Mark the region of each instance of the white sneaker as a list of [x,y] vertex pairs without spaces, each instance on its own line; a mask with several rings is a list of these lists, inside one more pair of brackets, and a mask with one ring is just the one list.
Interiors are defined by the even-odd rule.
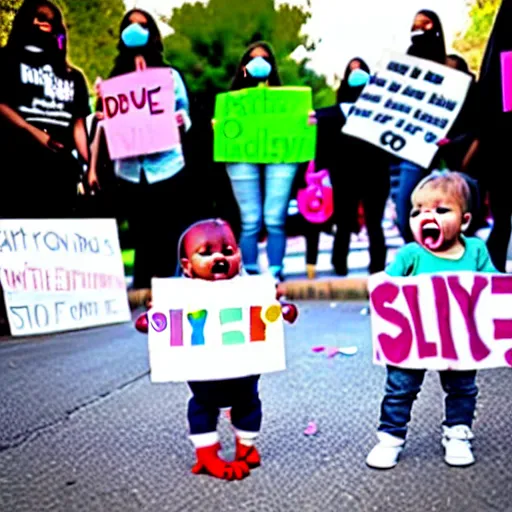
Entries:
[[366,459],[366,464],[372,468],[381,469],[388,469],[394,467],[397,463],[401,452],[405,443],[405,440],[384,432],[378,432],[377,435],[379,442],[369,453]]
[[457,426],[449,427],[443,426],[443,431],[442,444],[445,450],[445,455],[444,459],[447,464],[453,466],[468,466],[474,463],[475,459],[472,450],[470,440],[474,437],[469,427],[465,425],[455,425]]

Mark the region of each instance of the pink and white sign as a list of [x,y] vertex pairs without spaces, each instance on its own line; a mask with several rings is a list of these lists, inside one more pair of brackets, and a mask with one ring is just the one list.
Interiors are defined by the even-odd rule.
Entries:
[[383,365],[389,364],[403,368],[445,370],[466,370],[499,367],[512,367],[512,276],[469,272],[430,274],[412,277],[391,277],[382,272],[369,278],[373,351],[373,363]]
[[512,51],[501,52],[501,65],[502,87],[503,109],[504,112],[512,111]]
[[174,109],[175,101],[173,78],[169,68],[152,68],[123,75],[106,80],[101,85],[105,118],[104,125],[109,152],[111,159],[117,159],[155,153],[168,150],[180,144],[179,130],[176,122]]

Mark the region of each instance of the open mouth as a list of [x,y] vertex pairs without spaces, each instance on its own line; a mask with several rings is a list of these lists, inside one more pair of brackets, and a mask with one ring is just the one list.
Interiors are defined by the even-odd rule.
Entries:
[[228,261],[225,260],[221,260],[214,263],[211,269],[212,274],[221,274],[225,275],[228,274],[229,269],[229,265]]
[[434,250],[438,249],[442,245],[444,241],[442,231],[436,222],[429,221],[421,226],[421,242],[427,249]]

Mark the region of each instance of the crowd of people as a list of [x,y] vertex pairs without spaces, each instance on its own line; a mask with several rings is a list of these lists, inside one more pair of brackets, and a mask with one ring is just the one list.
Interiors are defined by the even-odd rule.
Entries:
[[[238,205],[240,216],[238,237],[227,221],[213,218],[199,191],[195,169],[205,146],[195,147],[187,89],[179,72],[164,61],[162,39],[154,19],[142,9],[129,10],[120,22],[118,52],[109,77],[115,77],[153,67],[168,68],[174,83],[174,109],[182,143],[166,151],[110,160],[105,138],[101,84],[97,84],[97,111],[90,113],[85,77],[67,61],[67,32],[60,10],[48,0],[26,0],[16,15],[8,41],[0,55],[4,73],[0,86],[0,144],[5,158],[0,207],[1,218],[69,218],[79,214],[79,192],[104,199],[94,206],[116,217],[128,219],[135,246],[134,288],[150,288],[152,276],[173,277],[180,268],[185,278],[211,280],[238,278],[242,272],[241,260],[247,274],[260,274],[258,245],[263,229],[267,235],[267,252],[272,276],[282,281],[286,241],[286,215],[294,184],[300,180],[299,163],[260,164],[245,162],[228,163],[224,168],[233,198],[229,221]],[[309,114],[308,123],[317,123],[316,167],[329,170],[334,193],[334,223],[337,227],[331,261],[337,274],[346,276],[350,234],[357,229],[359,208],[362,203],[370,244],[370,274],[386,269],[386,243],[382,227],[384,208],[390,192],[390,166],[397,165],[401,175],[396,203],[399,229],[406,243],[386,270],[388,276],[399,277],[441,272],[504,272],[511,227],[512,203],[507,195],[511,175],[500,170],[508,163],[507,147],[510,113],[503,111],[501,100],[500,52],[511,48],[512,1],[504,0],[488,46],[479,83],[474,78],[463,107],[429,169],[391,156],[375,146],[340,131],[372,72],[361,58],[350,59],[337,94],[336,104]],[[189,431],[198,459],[192,471],[230,480],[244,478],[262,462],[255,445],[262,419],[257,374],[234,379],[188,383],[192,394],[188,407]],[[379,441],[365,459],[369,467],[385,469],[395,466],[404,447],[413,403],[421,388],[426,370],[386,365],[387,376],[377,436]],[[452,466],[468,466],[475,461],[470,445],[477,393],[476,371],[451,371],[440,371],[440,380],[446,395],[442,440],[446,463]],[[434,12],[422,9],[412,19],[409,54],[469,73],[466,63],[458,55],[447,55],[441,22]],[[277,88],[282,84],[272,47],[264,41],[250,43],[236,70],[230,90],[234,91],[266,84]],[[235,461],[221,460],[217,424],[220,408],[231,407],[231,420],[236,436]],[[466,235],[477,228],[484,191],[488,190],[494,224],[488,243]],[[308,263],[313,265],[320,224],[307,229]],[[280,311],[286,321],[294,322],[298,311],[293,305],[282,303]],[[136,324],[141,331],[148,331],[148,315],[141,315]]]
[[[9,172],[4,172],[0,210],[1,218],[27,218],[112,217],[128,221],[135,256],[133,288],[149,288],[152,276],[173,276],[179,263],[177,253],[171,258],[165,248],[176,247],[181,232],[194,221],[218,215],[230,221],[239,240],[245,270],[252,275],[260,272],[258,242],[266,235],[269,270],[278,281],[284,279],[283,264],[286,248],[286,221],[290,198],[302,179],[302,163],[257,164],[244,162],[223,164],[221,177],[209,152],[213,130],[206,135],[194,129],[187,89],[180,72],[164,61],[161,35],[152,15],[140,9],[129,10],[120,22],[117,52],[109,78],[148,68],[168,68],[173,77],[176,117],[182,143],[167,151],[111,161],[102,127],[101,82],[96,82],[97,108],[91,113],[85,76],[70,64],[67,57],[67,30],[60,10],[49,0],[26,0],[17,13],[6,46],[0,50],[0,58],[5,71],[0,86],[0,143]],[[446,138],[438,143],[440,147],[429,169],[391,155],[365,141],[342,133],[350,107],[359,97],[372,72],[362,58],[354,57],[347,65],[333,107],[317,109],[308,122],[317,124],[316,168],[328,169],[334,192],[334,213],[328,227],[336,226],[332,255],[333,270],[340,276],[346,275],[351,233],[359,230],[358,213],[362,208],[369,239],[370,274],[384,270],[386,259],[386,242],[381,224],[390,190],[390,167],[399,168],[399,184],[396,199],[397,224],[405,243],[413,240],[409,225],[412,189],[430,172],[441,167],[464,172],[472,193],[473,233],[482,223],[488,190],[494,224],[488,243],[494,265],[504,272],[510,231],[510,202],[498,173],[499,165],[488,165],[506,146],[504,137],[508,135],[499,106],[487,108],[487,98],[501,98],[495,61],[504,31],[498,22],[484,62],[479,84],[460,55],[447,54],[441,21],[434,11],[420,10],[411,22],[411,44],[406,53],[457,69],[471,75],[472,84],[462,109]],[[260,41],[249,44],[237,67],[230,89],[234,91],[263,84],[275,87],[283,85],[271,44]],[[326,226],[305,224],[309,268],[316,263],[319,233]]]

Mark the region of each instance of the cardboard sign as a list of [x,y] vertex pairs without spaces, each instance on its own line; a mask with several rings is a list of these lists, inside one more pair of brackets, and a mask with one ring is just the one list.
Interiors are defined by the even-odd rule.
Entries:
[[13,336],[22,336],[79,329],[89,327],[130,321],[131,316],[127,298],[126,285],[115,219],[33,219],[27,220],[0,220],[0,279],[3,290],[11,332]]
[[101,83],[104,111],[104,126],[110,158],[114,160],[124,158],[166,151],[181,144],[174,110],[175,102],[173,78],[170,68],[152,68],[141,71],[130,73],[109,79]]
[[273,163],[299,163],[314,159],[316,142],[316,126],[307,124],[309,113],[312,109],[312,95],[310,87],[271,87],[261,86],[217,95],[215,109],[214,140],[214,160],[218,162]]
[[275,299],[275,285],[267,276],[248,276],[215,282],[184,278],[152,279],[153,307],[148,313],[149,327],[149,354],[152,382],[164,382],[201,381],[234,378],[250,375],[285,370],[284,334],[281,306]]
[[382,272],[369,278],[374,364],[387,364],[405,368],[445,370],[468,370],[497,367],[512,367],[512,276],[469,272],[429,274],[413,277],[391,277]]
[[501,62],[502,92],[503,106],[503,112],[508,112],[512,111],[512,51],[507,51],[500,54]]
[[462,106],[471,82],[471,76],[434,62],[392,52],[386,52],[357,101],[350,107],[348,119],[342,130],[346,134],[354,136],[373,144],[398,157],[428,168],[438,148],[436,142],[446,137]]

